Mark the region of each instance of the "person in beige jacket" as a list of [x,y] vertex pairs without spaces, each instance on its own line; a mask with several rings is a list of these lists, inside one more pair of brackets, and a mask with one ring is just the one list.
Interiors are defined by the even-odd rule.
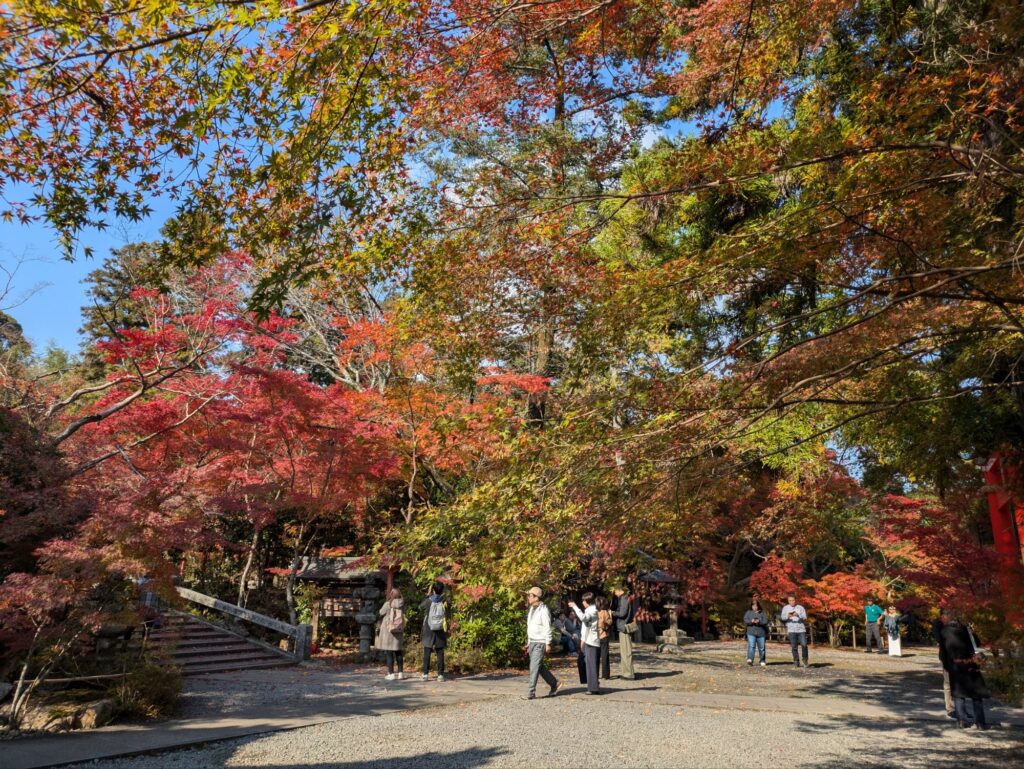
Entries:
[[[404,661],[403,650],[405,618],[404,613],[404,601],[400,590],[394,587],[389,594],[389,600],[384,603],[379,612],[382,617],[376,638],[375,647],[385,652],[388,671],[385,680],[405,679],[403,668]],[[397,675],[395,669],[397,663]]]

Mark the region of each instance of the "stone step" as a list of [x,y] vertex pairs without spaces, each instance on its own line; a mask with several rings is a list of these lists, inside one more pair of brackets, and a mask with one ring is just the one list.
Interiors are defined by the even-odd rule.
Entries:
[[170,647],[178,649],[185,649],[203,646],[232,646],[241,643],[248,644],[249,642],[241,637],[228,634],[221,636],[197,637],[179,639],[173,642],[169,640],[161,642],[156,642],[163,647]]
[[202,646],[184,647],[178,647],[171,651],[171,656],[176,660],[184,660],[195,656],[218,657],[242,657],[262,650],[254,645],[243,641],[238,643],[214,645],[207,644]]
[[180,630],[164,630],[151,632],[149,636],[151,640],[169,640],[186,638],[207,637],[225,635],[235,636],[226,631],[210,627],[190,627]]
[[241,670],[276,667],[296,664],[294,659],[285,653],[279,653],[256,642],[234,634],[216,626],[184,614],[168,613],[164,627],[152,632],[149,637],[149,643],[155,648],[167,653],[168,660],[175,665],[187,676]]
[[245,662],[269,659],[277,660],[287,658],[265,650],[252,647],[248,650],[229,654],[210,653],[203,655],[190,656],[180,659],[175,659],[175,664],[187,667],[195,665],[202,665],[210,663],[235,662]]
[[182,675],[188,676],[254,669],[261,669],[294,665],[294,661],[284,657],[276,657],[269,655],[262,660],[242,661],[227,660],[219,661],[211,661],[203,663],[196,662],[181,666]]

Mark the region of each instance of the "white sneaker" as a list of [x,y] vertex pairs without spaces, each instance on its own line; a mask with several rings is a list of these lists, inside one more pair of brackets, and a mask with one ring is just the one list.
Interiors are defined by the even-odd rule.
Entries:
[[396,676],[392,673],[390,673],[385,676],[385,681],[390,681],[395,680]]
[[429,675],[427,674],[422,674],[421,676],[421,680],[424,681],[428,681],[429,679]]
[[445,680],[445,676],[441,674],[440,673],[437,677],[437,681],[440,682],[444,682]]
[[400,672],[396,675],[397,680],[404,680],[405,678],[404,672]]
[[761,661],[760,664],[760,666],[764,667],[766,666],[766,662],[765,661]]
[[747,665],[750,666],[754,665],[753,664],[753,659],[748,659],[747,661]]

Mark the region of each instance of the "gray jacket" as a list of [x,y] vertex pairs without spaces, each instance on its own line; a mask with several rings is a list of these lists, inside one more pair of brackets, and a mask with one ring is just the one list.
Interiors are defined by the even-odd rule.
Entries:
[[[743,620],[746,627],[746,634],[756,637],[766,637],[766,630],[768,623],[767,614],[762,611],[755,611],[751,609],[746,611]],[[754,621],[755,619],[759,620],[755,625]]]
[[635,609],[629,594],[625,593],[616,599],[617,606],[612,610],[612,614],[615,619],[616,629],[621,633],[625,632],[626,625],[634,621],[635,615]]

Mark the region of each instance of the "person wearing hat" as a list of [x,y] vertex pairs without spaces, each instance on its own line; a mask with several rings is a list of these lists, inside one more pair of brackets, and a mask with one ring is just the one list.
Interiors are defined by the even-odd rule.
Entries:
[[538,676],[543,678],[550,688],[549,696],[555,696],[561,684],[544,664],[545,654],[549,653],[552,634],[552,625],[548,607],[542,602],[543,590],[535,585],[527,593],[528,610],[527,623],[527,643],[523,649],[529,658],[529,686],[526,699],[535,699]]

